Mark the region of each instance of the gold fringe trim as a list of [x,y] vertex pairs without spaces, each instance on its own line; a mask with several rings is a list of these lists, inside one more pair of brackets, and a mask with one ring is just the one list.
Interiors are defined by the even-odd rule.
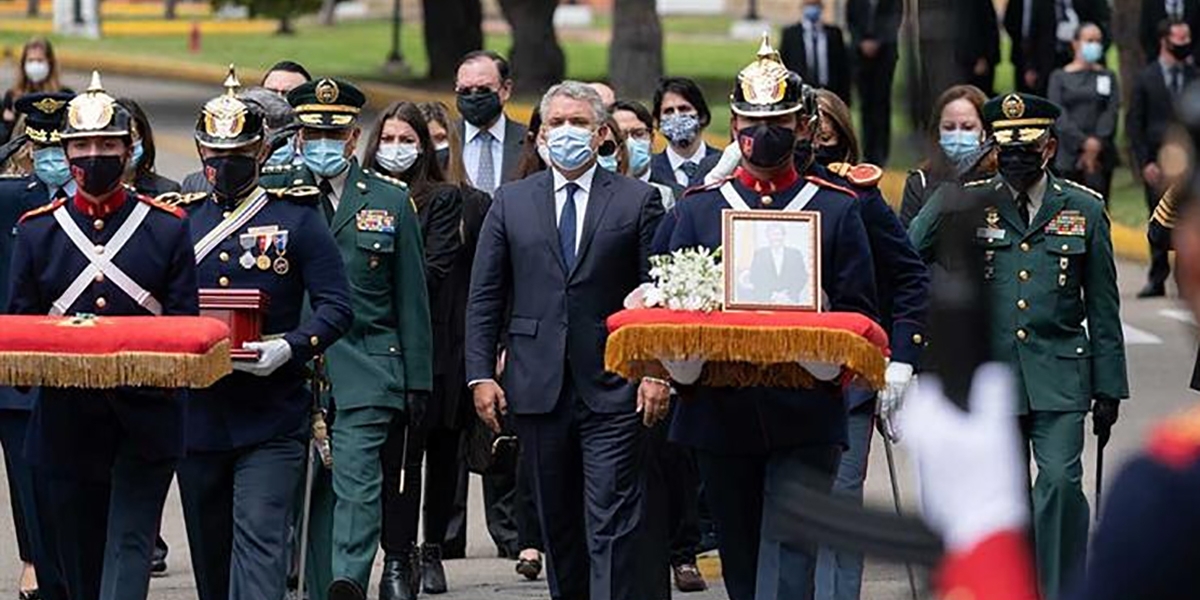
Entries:
[[0,385],[14,386],[69,387],[102,389],[123,386],[173,388],[205,388],[232,372],[229,340],[222,340],[203,354],[192,354],[145,352],[123,352],[99,355],[48,353],[32,352],[0,353]]
[[839,363],[877,390],[883,388],[886,363],[883,352],[864,338],[845,330],[825,328],[797,328],[676,325],[650,325],[641,324],[622,327],[608,337],[605,354],[605,369],[628,379],[638,379],[644,376],[664,377],[667,371],[659,362],[660,357],[681,359],[702,358],[706,361],[698,384],[715,387],[812,387],[815,380],[797,361]]

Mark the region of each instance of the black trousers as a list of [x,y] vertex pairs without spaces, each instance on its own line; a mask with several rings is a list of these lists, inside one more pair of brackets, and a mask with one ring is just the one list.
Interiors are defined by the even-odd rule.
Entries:
[[[1150,247],[1150,264],[1148,274],[1148,283],[1155,286],[1164,286],[1167,279],[1170,274],[1170,265],[1168,257],[1169,244],[1165,239],[1163,243],[1152,243]],[[1152,215],[1161,197],[1161,193],[1157,191],[1151,186],[1144,186],[1146,203],[1148,214]]]
[[898,58],[898,50],[896,44],[882,44],[874,57],[868,58],[857,52],[857,81],[862,119],[862,136],[864,160],[882,166],[886,165],[890,149],[891,131],[892,91],[895,70]]
[[[24,443],[30,412],[19,410],[0,410],[0,444],[3,448],[4,458],[19,554],[21,561],[35,565],[41,597],[47,600],[66,600],[66,589],[59,564],[57,548],[50,515],[40,515],[37,485],[45,486],[44,478],[37,475],[34,467],[24,458]],[[46,495],[44,491],[40,494],[45,502]]]

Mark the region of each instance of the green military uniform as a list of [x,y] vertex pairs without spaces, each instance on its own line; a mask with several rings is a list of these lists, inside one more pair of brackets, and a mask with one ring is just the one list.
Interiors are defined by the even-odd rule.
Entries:
[[[993,357],[1011,364],[1019,380],[1017,412],[1039,470],[1032,494],[1039,577],[1045,596],[1055,598],[1070,570],[1082,566],[1088,540],[1089,508],[1082,489],[1082,456],[1085,417],[1093,400],[1113,402],[1128,397],[1127,375],[1109,223],[1101,196],[1091,190],[1044,172],[1027,194],[1042,201],[1026,208],[1030,221],[1022,219],[1018,196],[1001,175],[967,185],[965,193],[982,196],[987,209],[974,237],[984,256],[985,273],[994,315],[991,344]],[[1017,146],[1035,147],[1049,136],[1048,130],[1059,110],[1043,98],[1013,93],[985,105],[985,115],[1001,148]],[[927,261],[932,258],[948,194],[938,193],[912,223],[909,236]]]
[[[380,538],[383,475],[379,453],[391,429],[407,422],[407,410],[415,394],[428,394],[432,387],[432,339],[428,296],[424,275],[424,252],[416,212],[405,183],[364,169],[351,159],[343,171],[328,179],[343,179],[335,210],[327,196],[321,201],[342,256],[351,286],[354,323],[345,336],[325,353],[334,411],[330,434],[333,458],[332,469],[321,474],[315,487],[311,522],[309,587],[312,600],[343,597],[348,588],[367,589]],[[349,129],[365,99],[350,83],[322,78],[293,90],[288,97],[305,129]],[[295,185],[295,181],[321,186],[322,177],[303,165],[270,168],[263,176],[269,185]]]

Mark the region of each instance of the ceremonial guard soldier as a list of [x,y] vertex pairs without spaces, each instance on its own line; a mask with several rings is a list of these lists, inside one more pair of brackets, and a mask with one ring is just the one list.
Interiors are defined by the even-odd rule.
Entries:
[[[1053,160],[1058,145],[1052,127],[1061,110],[1048,100],[1028,94],[1011,94],[988,101],[982,112],[999,150],[1000,174],[965,187],[968,194],[986,205],[984,220],[976,230],[976,240],[984,256],[984,273],[994,315],[991,356],[1010,364],[1018,376],[1016,413],[1039,470],[1031,494],[1039,578],[1044,595],[1057,598],[1068,573],[1083,565],[1088,541],[1089,509],[1082,487],[1082,461],[1085,415],[1091,409],[1097,431],[1109,430],[1117,418],[1119,401],[1128,397],[1126,364],[1109,222],[1102,199],[1095,192],[1049,173],[1045,166]],[[927,261],[934,256],[947,196],[939,194],[922,210],[910,227],[910,237]]]
[[[390,436],[400,436],[402,452],[415,452],[424,408],[432,386],[432,336],[422,237],[414,205],[404,182],[361,168],[353,157],[359,134],[357,119],[366,97],[352,84],[342,80],[320,79],[295,88],[287,95],[302,126],[298,140],[303,165],[280,170],[280,178],[316,182],[323,192],[320,203],[345,264],[353,293],[354,323],[345,337],[325,354],[333,398],[331,434],[334,464],[331,474],[315,491],[312,530],[311,594],[314,599],[364,599],[381,536],[383,479],[380,453]],[[401,475],[400,493],[420,494],[419,482],[406,483]],[[416,593],[415,581],[405,581],[399,597]]]
[[312,400],[306,385],[305,365],[349,330],[352,316],[343,262],[315,203],[318,194],[314,188],[263,189],[259,184],[259,162],[264,156],[263,117],[236,97],[237,80],[231,71],[224,94],[206,103],[197,120],[195,137],[212,193],[176,198],[189,212],[199,280],[205,288],[262,290],[270,300],[263,316],[263,340],[243,345],[259,354],[257,360],[234,362],[235,371],[207,389],[193,391],[188,408],[188,455],[179,468],[179,483],[200,600],[252,600],[283,598],[288,570],[288,532],[307,455]]
[[[786,509],[789,500],[771,492],[786,482],[796,481],[828,493],[846,440],[846,411],[841,387],[835,382],[817,381],[812,389],[747,388],[737,389],[699,387],[676,407],[671,433],[672,440],[695,447],[708,502],[717,524],[724,577],[731,600],[812,597],[816,548],[800,541],[774,538],[765,524]],[[874,318],[875,282],[869,241],[852,192],[814,176],[800,176],[794,164],[793,147],[810,145],[818,115],[812,89],[780,62],[778,55],[765,40],[756,60],[740,72],[731,98],[732,124],[743,155],[737,175],[689,195],[678,203],[670,239],[670,249],[722,246],[722,210],[818,211],[821,215],[822,287],[832,310],[858,312]]]
[[[196,273],[189,230],[182,211],[136,194],[121,185],[121,177],[132,153],[129,113],[104,91],[95,72],[89,89],[67,103],[67,119],[61,137],[77,188],[71,199],[60,199],[24,215],[18,229],[12,271],[13,286],[8,312],[23,314],[78,315],[194,315],[198,313]],[[147,596],[152,551],[162,509],[184,442],[184,402],[177,391],[121,387],[113,389],[45,388],[35,406],[26,443],[27,456],[49,480],[38,506],[42,522],[52,526],[70,598],[143,599]],[[81,327],[92,321],[81,317]]]

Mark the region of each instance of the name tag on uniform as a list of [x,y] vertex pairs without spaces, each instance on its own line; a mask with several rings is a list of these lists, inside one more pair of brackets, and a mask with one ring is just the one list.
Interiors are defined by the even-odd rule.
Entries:
[[1070,210],[1064,210],[1057,214],[1053,220],[1046,225],[1044,232],[1048,235],[1070,236],[1083,237],[1086,235],[1086,217],[1078,211]]
[[1112,92],[1112,78],[1108,75],[1100,75],[1096,81],[1096,93],[1101,96],[1110,96]]
[[356,230],[361,231],[387,233],[395,233],[395,217],[385,210],[371,209],[366,209],[356,213]]
[[1006,235],[1006,229],[987,227],[979,227],[976,232],[977,238],[993,242],[1005,239]]

